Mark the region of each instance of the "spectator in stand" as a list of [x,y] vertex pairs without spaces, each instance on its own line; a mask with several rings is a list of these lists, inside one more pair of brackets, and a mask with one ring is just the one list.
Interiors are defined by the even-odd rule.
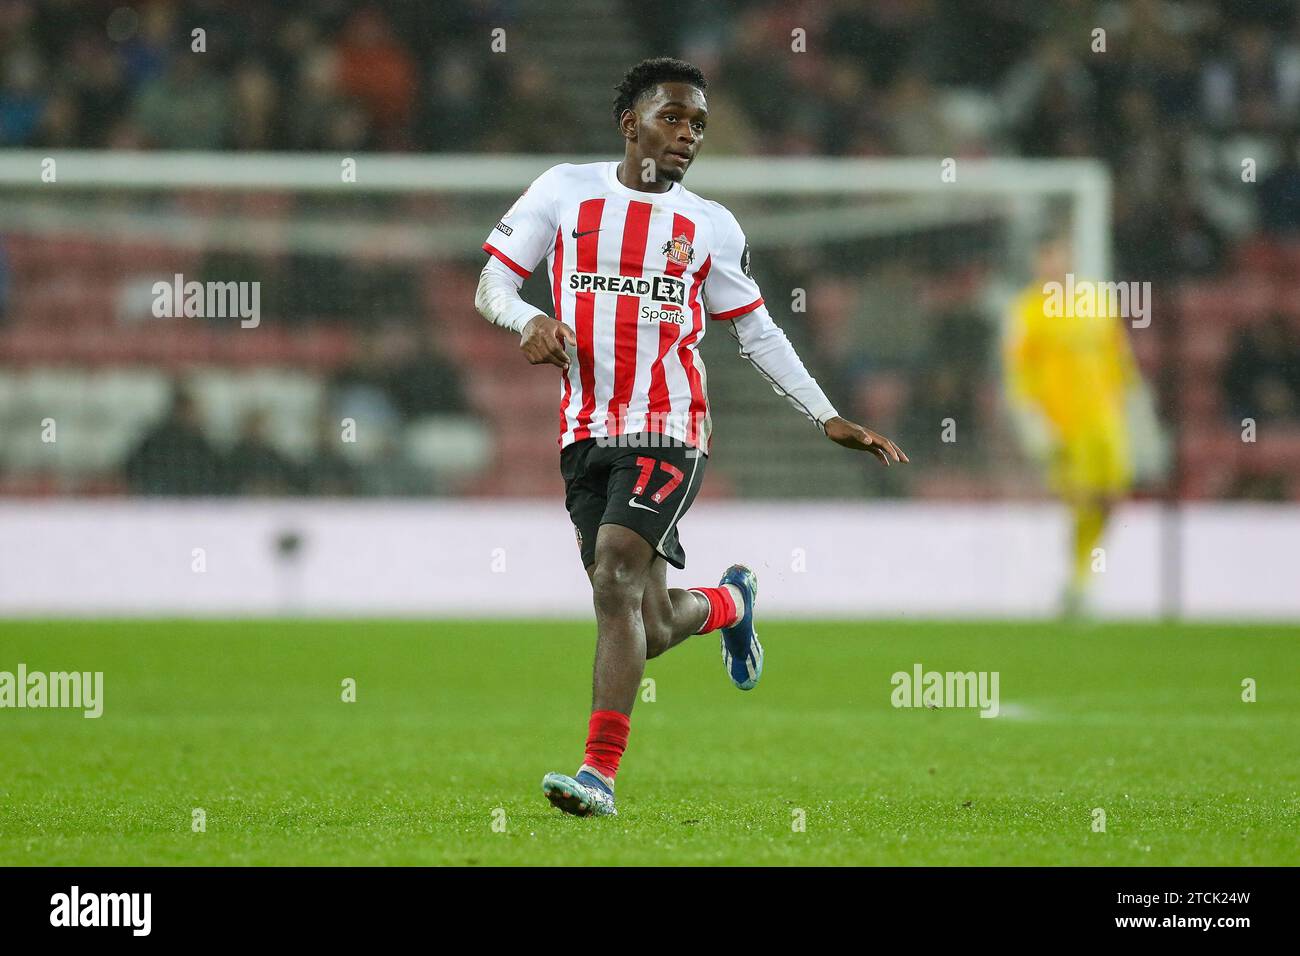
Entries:
[[1174,265],[1180,277],[1208,277],[1220,274],[1227,262],[1227,243],[1222,231],[1211,220],[1200,206],[1194,201],[1191,188],[1175,174],[1165,189],[1165,209]]
[[753,105],[763,102],[772,88],[789,88],[791,84],[791,67],[785,57],[771,57],[766,54],[777,37],[788,43],[788,34],[784,35],[770,23],[770,15],[758,7],[737,14],[731,28],[731,41],[721,55],[721,78],[716,83],[728,97],[751,111],[751,119],[757,130],[759,144],[775,152],[782,150],[772,148],[790,129],[795,118],[790,110],[752,109]]
[[1259,184],[1257,192],[1259,223],[1262,233],[1281,238],[1295,238],[1300,229],[1300,141],[1295,128],[1291,127],[1283,137],[1280,146],[1279,164],[1265,175]]
[[359,488],[362,495],[384,497],[420,497],[432,494],[446,494],[438,474],[416,464],[397,435],[391,432],[381,434],[379,449],[375,457],[367,461],[361,466],[359,474]]
[[468,406],[456,369],[437,352],[433,337],[426,331],[418,331],[406,323],[393,321],[364,338],[360,360],[339,375],[334,384],[335,390],[342,394],[364,392],[371,394],[370,403],[381,403],[403,422],[431,414],[465,412]]
[[1058,37],[1048,36],[1039,40],[1026,59],[1009,71],[1003,82],[1001,97],[1004,121],[1021,154],[1030,157],[1044,157],[1076,154],[1081,145],[1090,152],[1096,149],[1096,136],[1092,135],[1095,104],[1095,83],[1088,71]]
[[[931,338],[932,318],[923,303],[925,273],[913,257],[899,253],[876,263],[862,281],[857,305],[843,330],[837,351],[841,358],[841,372],[851,390],[856,390],[858,381],[881,369],[910,375],[920,369],[927,359],[926,350]],[[879,317],[889,315],[890,321],[882,324]]]
[[256,60],[247,60],[237,69],[233,83],[234,113],[239,118],[232,131],[232,144],[235,148],[265,151],[282,147],[277,113],[278,87],[264,64]]
[[[918,447],[928,448],[934,460],[984,456],[989,450],[981,430],[978,392],[984,380],[983,373],[989,351],[989,327],[980,314],[969,311],[953,311],[934,317],[926,362],[909,376],[912,387],[901,430],[913,436]],[[960,441],[944,441],[944,423],[949,418],[960,431]]]
[[131,91],[127,84],[122,59],[102,37],[82,33],[74,39],[68,53],[67,81],[77,101],[77,146],[99,148],[108,146],[108,132],[128,114]]
[[313,448],[303,472],[303,484],[308,495],[340,497],[355,495],[359,490],[357,469],[342,453],[342,424],[327,413],[318,418]]
[[1220,273],[1227,261],[1227,242],[1223,232],[1206,214],[1196,200],[1193,186],[1176,159],[1170,159],[1171,165],[1156,185],[1156,193],[1146,193],[1134,187],[1128,174],[1118,176],[1114,209],[1114,245],[1119,274],[1153,282],[1162,288],[1167,282],[1187,277],[1209,277]]
[[290,98],[294,108],[287,120],[287,137],[292,148],[308,150],[332,149],[347,152],[372,148],[375,143],[374,134],[365,110],[342,93],[338,83],[338,61],[333,49],[319,45],[306,53],[299,68],[295,89]]
[[428,89],[423,97],[420,136],[422,143],[435,150],[458,151],[474,148],[480,133],[476,128],[478,119],[486,113],[489,98],[477,63],[468,51],[452,47],[439,53],[430,72]]
[[1294,420],[1300,417],[1300,341],[1285,316],[1275,313],[1257,327],[1245,328],[1239,332],[1225,370],[1224,387],[1228,406],[1235,422],[1248,417],[1258,420]]
[[[979,100],[1001,84],[1010,140],[1028,155],[1072,155],[1122,140],[1116,115],[1130,90],[1152,96],[1160,125],[1199,124],[1274,129],[1300,110],[1300,50],[1292,38],[1298,17],[1283,4],[1134,0],[1121,4],[1076,0],[959,5],[907,0],[871,5],[845,0],[823,3],[808,17],[809,53],[792,59],[771,56],[790,42],[788,12],[775,0],[753,0],[738,12],[698,4],[689,29],[648,19],[628,0],[630,22],[655,26],[635,32],[649,46],[681,46],[713,67],[718,93],[742,105],[740,124],[760,126],[763,141],[773,152],[901,153],[943,149],[944,131],[923,116],[951,115],[950,93]],[[130,15],[109,15],[90,4],[9,0],[0,21],[5,73],[0,78],[0,131],[8,142],[61,144],[70,129],[79,147],[234,148],[530,150],[565,107],[547,73],[495,55],[467,39],[513,17],[509,4],[421,5],[338,0],[325,4],[225,4],[208,0],[147,3]],[[795,115],[761,107],[773,89],[799,95],[804,107]],[[77,101],[41,132],[46,99],[62,89]],[[1110,45],[1104,55],[1089,53],[1093,26],[1107,27]],[[181,87],[185,62],[202,65],[198,87]],[[207,51],[190,53],[191,29],[206,29]],[[482,135],[466,117],[490,117]]]
[[892,85],[899,73],[909,66],[931,72],[934,65],[933,42],[939,17],[934,5],[926,0],[893,0],[887,3],[866,4],[851,0],[839,0],[830,4],[823,39],[832,54],[848,57],[860,64],[872,86],[878,89]]
[[[136,91],[148,84],[164,77],[173,58],[172,44],[183,41],[176,5],[165,3],[151,3],[146,6],[134,29],[124,31],[125,35],[117,47],[122,68],[129,86]],[[187,50],[190,37],[186,36]]]
[[563,94],[555,88],[549,71],[536,62],[526,61],[513,67],[504,77],[506,94],[492,129],[483,140],[488,149],[509,152],[545,153],[555,149],[554,130],[571,128],[575,120],[565,103]]
[[127,483],[132,493],[139,495],[211,495],[219,493],[222,487],[222,460],[203,433],[198,405],[191,393],[178,386],[173,393],[171,404],[166,418],[148,431],[127,458],[124,467]]
[[34,144],[45,149],[75,148],[79,140],[79,129],[80,117],[76,99],[67,89],[60,89],[53,92],[46,102],[39,129]]
[[1202,99],[1205,118],[1213,125],[1221,129],[1241,128],[1253,130],[1266,130],[1294,120],[1300,107],[1300,59],[1284,50],[1275,42],[1271,31],[1264,24],[1246,24],[1233,31],[1227,54],[1207,65],[1202,76]]
[[417,331],[407,328],[401,335],[401,350],[397,357],[397,364],[385,375],[385,385],[400,413],[408,421],[431,414],[465,413],[468,407],[457,368],[437,351],[434,338],[427,329]]
[[901,155],[952,156],[961,152],[962,143],[956,131],[952,129],[943,110],[936,90],[925,75],[916,70],[906,70],[899,73],[886,95],[890,151]]
[[294,464],[272,444],[267,435],[267,413],[263,410],[257,409],[247,413],[242,420],[239,438],[227,455],[224,463],[225,489],[228,493],[240,495],[281,496],[300,491],[300,476]]
[[408,51],[398,42],[384,13],[378,7],[366,7],[354,14],[346,23],[338,49],[338,85],[343,93],[361,104],[377,136],[381,149],[392,151],[410,148],[410,130],[416,91],[416,67]]
[[21,50],[8,57],[3,69],[3,86],[0,90],[0,146],[9,147],[32,145],[39,132],[48,97],[43,88],[40,61],[33,51]]
[[210,72],[199,55],[177,56],[166,73],[144,84],[135,103],[134,118],[150,146],[167,149],[214,150],[227,146],[233,118],[226,81]]

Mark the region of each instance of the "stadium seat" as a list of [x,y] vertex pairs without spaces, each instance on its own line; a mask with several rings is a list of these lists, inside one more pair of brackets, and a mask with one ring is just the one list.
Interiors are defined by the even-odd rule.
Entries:
[[451,480],[460,480],[482,471],[491,461],[493,447],[491,437],[484,429],[482,423],[473,417],[460,415],[433,415],[420,418],[406,426],[405,440],[413,461],[418,465],[442,474]]

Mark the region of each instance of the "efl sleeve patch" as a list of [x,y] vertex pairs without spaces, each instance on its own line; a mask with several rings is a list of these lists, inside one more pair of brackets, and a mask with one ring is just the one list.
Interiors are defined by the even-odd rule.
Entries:
[[526,278],[549,253],[554,243],[557,227],[552,199],[553,183],[556,174],[554,166],[535,180],[515,201],[507,212],[495,223],[484,244],[485,250],[499,258],[518,274]]

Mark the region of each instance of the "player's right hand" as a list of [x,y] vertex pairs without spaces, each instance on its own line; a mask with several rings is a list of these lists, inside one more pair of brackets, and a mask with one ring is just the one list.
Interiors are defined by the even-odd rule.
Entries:
[[577,340],[575,332],[566,324],[543,314],[538,314],[527,323],[522,333],[520,347],[530,364],[552,364],[566,371],[571,363],[565,347],[566,343],[572,344],[576,350]]

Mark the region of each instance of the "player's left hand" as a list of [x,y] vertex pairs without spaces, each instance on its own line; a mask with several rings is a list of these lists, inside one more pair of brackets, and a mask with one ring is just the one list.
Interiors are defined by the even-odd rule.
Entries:
[[867,428],[837,416],[826,421],[823,427],[828,438],[846,448],[868,451],[877,456],[887,467],[893,462],[905,463],[909,462],[907,455],[891,440]]

